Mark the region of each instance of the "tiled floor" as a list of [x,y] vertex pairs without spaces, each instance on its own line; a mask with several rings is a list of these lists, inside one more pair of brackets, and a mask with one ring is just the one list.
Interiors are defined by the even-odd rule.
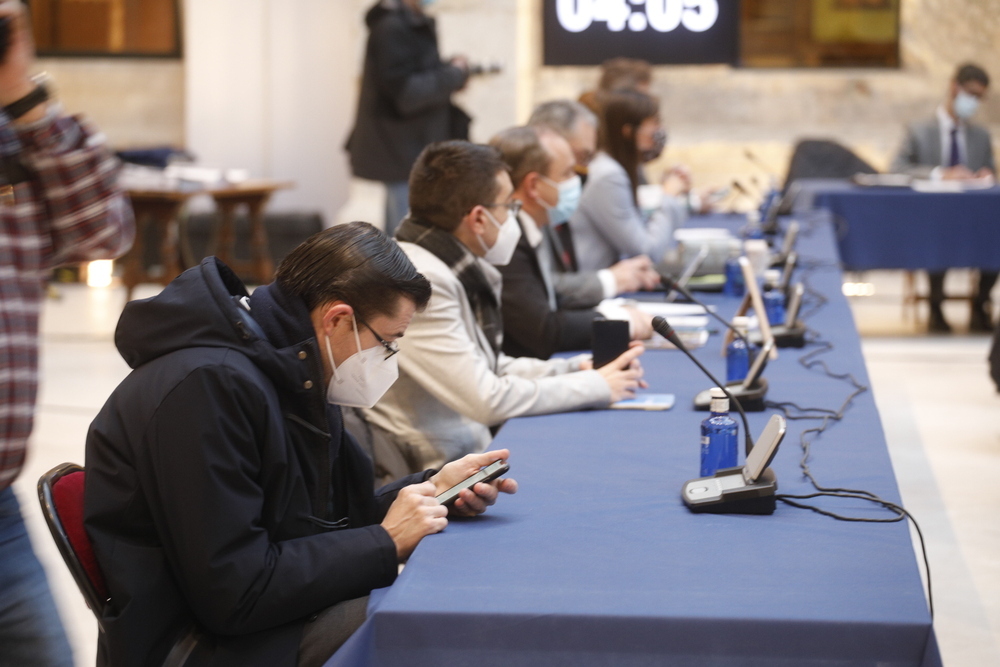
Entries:
[[[917,517],[927,538],[937,613],[936,628],[947,666],[1000,666],[1000,483],[1000,396],[987,377],[985,358],[990,340],[983,336],[928,337],[920,333],[918,324],[904,319],[900,305],[901,273],[875,271],[860,278],[875,285],[875,296],[852,300],[859,329],[865,336],[864,351],[905,504]],[[125,296],[122,289],[92,289],[76,286],[60,288],[62,298],[47,302],[43,322],[43,382],[29,464],[15,486],[27,514],[36,549],[46,566],[80,666],[93,664],[96,647],[96,625],[59,556],[41,518],[35,496],[35,482],[44,471],[63,461],[83,462],[83,442],[87,426],[113,388],[129,371],[113,346],[113,330]],[[962,328],[968,316],[960,304],[949,304],[948,315]],[[949,277],[958,290],[969,283],[958,273]],[[153,293],[139,289],[138,297]]]

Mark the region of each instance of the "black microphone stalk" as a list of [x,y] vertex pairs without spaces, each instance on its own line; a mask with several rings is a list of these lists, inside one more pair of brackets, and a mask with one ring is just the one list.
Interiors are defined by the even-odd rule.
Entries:
[[749,454],[753,447],[753,442],[746,413],[738,400],[729,390],[724,383],[719,382],[712,374],[686,347],[680,340],[675,331],[669,324],[666,319],[660,316],[655,316],[652,321],[652,328],[690,358],[709,379],[724,392],[731,402],[737,409],[741,417],[744,426],[745,446],[745,455]]
[[680,284],[678,281],[668,274],[660,273],[661,281],[665,289],[677,291],[690,301],[704,308],[707,314],[716,319],[746,344],[748,351],[752,349],[749,341],[745,335],[744,335],[729,322],[712,310],[705,304],[693,296],[690,291]]

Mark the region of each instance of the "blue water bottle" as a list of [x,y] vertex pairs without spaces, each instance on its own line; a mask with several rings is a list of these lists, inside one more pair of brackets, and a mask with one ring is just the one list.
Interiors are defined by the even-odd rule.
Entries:
[[737,451],[738,425],[729,415],[729,401],[722,389],[714,387],[711,392],[710,416],[701,422],[701,458],[700,477],[712,476],[719,469],[737,466]]
[[761,223],[761,213],[755,209],[747,212],[746,216],[747,222],[743,230],[743,239],[763,239],[764,235]]
[[765,272],[765,291],[763,295],[763,300],[768,322],[772,326],[776,326],[783,325],[786,317],[785,296],[784,292],[780,288],[780,271],[776,269],[770,269]]
[[723,290],[725,295],[735,297],[743,297],[745,293],[745,283],[741,267],[738,261],[739,256],[739,252],[735,251],[730,255],[725,264],[725,282]]
[[748,318],[743,316],[737,316],[733,318],[732,325],[744,338],[736,337],[726,347],[726,357],[727,383],[736,382],[744,380],[749,372],[750,364],[750,350],[745,339],[747,335],[749,323]]

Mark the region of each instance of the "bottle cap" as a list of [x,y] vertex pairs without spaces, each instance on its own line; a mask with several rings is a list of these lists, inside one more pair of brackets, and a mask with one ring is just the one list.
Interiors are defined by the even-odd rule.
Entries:
[[729,401],[724,391],[718,387],[713,387],[710,391],[711,398],[710,411],[714,413],[728,413],[729,409]]
[[781,274],[780,270],[776,269],[769,269],[764,272],[765,283],[775,286],[779,284],[781,278]]
[[749,329],[749,318],[746,316],[734,316],[732,320],[732,325],[735,329],[739,330],[744,333]]

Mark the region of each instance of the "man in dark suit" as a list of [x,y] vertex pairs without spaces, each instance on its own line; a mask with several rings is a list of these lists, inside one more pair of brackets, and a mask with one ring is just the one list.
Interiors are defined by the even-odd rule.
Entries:
[[[949,85],[948,96],[944,104],[938,107],[934,117],[914,124],[908,128],[904,142],[891,166],[892,171],[933,179],[964,179],[994,176],[996,171],[990,134],[986,128],[969,122],[985,95],[989,84],[989,77],[983,69],[972,63],[959,67]],[[984,332],[992,331],[990,293],[997,279],[998,272],[981,270],[978,293],[972,305],[970,330]],[[950,327],[944,318],[941,307],[944,297],[944,284],[945,272],[928,272],[930,287],[930,331],[949,332]]]
[[[568,217],[573,211],[579,198],[579,178],[574,172],[575,159],[569,143],[555,132],[528,127],[517,127],[501,132],[491,142],[501,153],[510,170],[515,189],[512,197],[522,202],[523,206],[518,218],[522,234],[511,261],[500,269],[503,277],[502,308],[504,327],[503,352],[513,356],[533,356],[547,360],[554,352],[589,349],[591,345],[591,322],[602,315],[595,309],[596,301],[585,308],[569,308],[562,303],[554,282],[555,258],[550,224]],[[602,312],[612,318],[630,320],[633,339],[642,339],[651,336],[650,319],[635,308],[602,308]],[[596,272],[579,276],[599,283]],[[648,281],[655,279],[655,272],[649,271]]]

